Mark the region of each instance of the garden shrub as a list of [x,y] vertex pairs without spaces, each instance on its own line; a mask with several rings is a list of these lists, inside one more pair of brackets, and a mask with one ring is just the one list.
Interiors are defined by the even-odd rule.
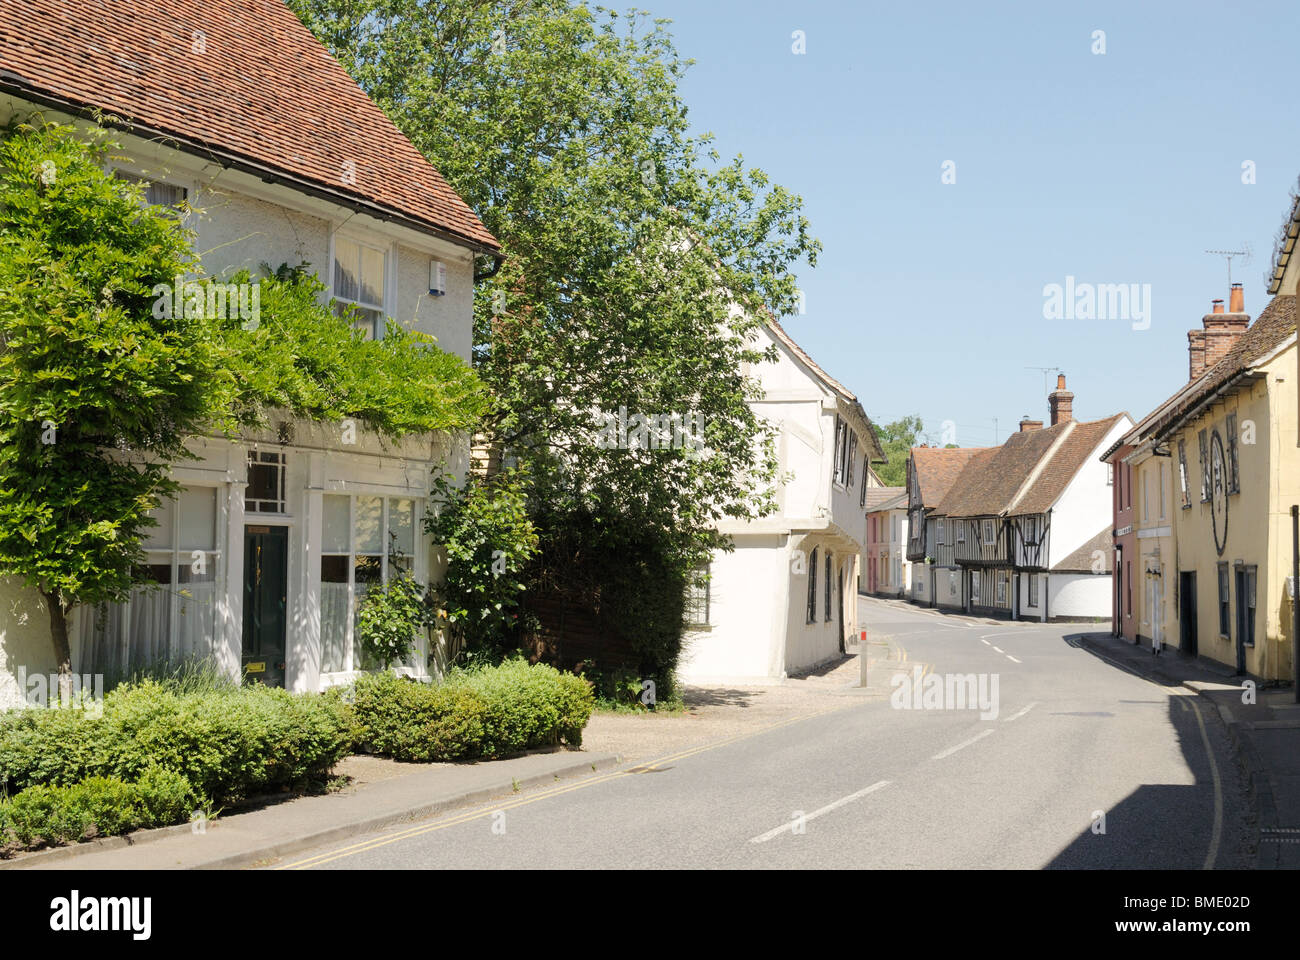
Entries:
[[585,680],[544,665],[530,665],[524,660],[510,660],[498,666],[455,671],[442,683],[431,687],[386,673],[364,677],[356,683],[354,702],[360,742],[374,752],[401,760],[425,762],[497,758],[561,742],[578,747],[593,706],[592,688]]
[[153,765],[184,776],[200,797],[217,805],[321,777],[351,749],[352,729],[347,707],[338,697],[304,696],[262,686],[177,693],[156,680],[119,687],[106,696],[102,716],[73,711],[30,709],[0,715],[0,786],[11,794],[37,785],[66,786],[94,777],[113,777],[130,782],[139,781]]
[[60,843],[71,843],[99,836],[120,835],[137,829],[178,823],[186,820],[196,800],[192,787],[183,776],[156,766],[146,770],[138,782],[127,782],[115,777],[92,776],[81,782],[66,786],[34,785],[0,804],[0,848],[29,848]]

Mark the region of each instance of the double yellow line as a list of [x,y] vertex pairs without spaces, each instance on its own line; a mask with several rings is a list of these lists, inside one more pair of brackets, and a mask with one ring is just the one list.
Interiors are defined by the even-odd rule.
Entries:
[[688,749],[628,768],[586,778],[574,783],[550,788],[532,796],[511,801],[486,809],[468,811],[434,823],[404,829],[383,837],[363,841],[322,854],[279,866],[274,869],[307,869],[372,850],[407,839],[456,826],[553,797],[627,776],[654,771],[674,762],[751,737],[815,717],[838,711],[853,704],[847,704],[827,710],[816,711],[766,725],[751,731]]

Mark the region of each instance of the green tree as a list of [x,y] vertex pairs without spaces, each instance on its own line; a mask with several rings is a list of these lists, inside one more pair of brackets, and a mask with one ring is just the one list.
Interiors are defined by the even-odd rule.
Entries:
[[187,240],[173,216],[143,206],[140,188],[104,173],[111,144],[99,137],[84,142],[58,126],[13,124],[0,134],[0,574],[18,577],[39,591],[47,607],[55,656],[62,675],[72,672],[67,613],[76,604],[120,599],[129,590],[141,534],[153,524],[148,512],[175,488],[167,466],[185,457],[184,440],[204,423],[221,399],[220,352],[203,321],[187,317],[159,318],[153,316],[154,284],[169,283],[192,265]]
[[[794,266],[815,261],[819,246],[800,211],[800,200],[739,159],[722,161],[708,136],[692,136],[677,85],[690,63],[678,57],[664,22],[555,0],[288,0],[293,9],[481,216],[508,255],[499,274],[476,290],[476,366],[502,401],[486,430],[530,467],[534,518],[543,542],[533,579],[572,587],[590,573],[589,598],[604,590],[604,611],[640,637],[646,633],[630,614],[610,609],[610,596],[631,594],[607,578],[639,566],[663,575],[660,611],[675,635],[680,633],[680,589],[687,572],[723,542],[710,531],[718,519],[760,516],[772,509],[776,467],[771,430],[748,406],[755,385],[742,370],[775,354],[759,349],[755,331],[768,314],[791,314],[798,302]],[[706,424],[701,444],[656,449],[598,444],[595,411],[700,416]]]
[[459,487],[448,473],[434,473],[431,509],[425,519],[426,530],[446,552],[446,572],[432,591],[442,606],[439,615],[447,627],[453,660],[462,650],[494,660],[514,649],[519,602],[526,585],[522,579],[537,549],[538,536],[530,519],[522,479],[515,471],[505,471],[487,479],[471,473]]
[[923,421],[918,415],[910,415],[883,426],[876,421],[878,435],[888,463],[874,467],[882,482],[887,486],[903,486],[906,482],[906,464],[911,448],[915,445],[923,430]]

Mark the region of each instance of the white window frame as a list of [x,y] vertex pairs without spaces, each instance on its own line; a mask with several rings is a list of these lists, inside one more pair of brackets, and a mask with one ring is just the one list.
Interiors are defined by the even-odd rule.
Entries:
[[982,543],[985,545],[991,545],[995,543],[996,537],[996,530],[993,520],[986,519],[982,521]]
[[[170,596],[170,607],[168,615],[168,659],[178,660],[177,644],[179,640],[180,606],[187,599],[181,596],[180,571],[182,564],[192,564],[196,548],[186,549],[179,546],[180,528],[180,496],[179,491],[172,507],[167,535],[168,547],[152,547],[145,544],[150,533],[162,533],[161,525],[149,529],[141,540],[141,550],[145,554],[144,567],[152,566],[155,557],[167,557],[171,567],[171,578],[169,584],[158,584],[156,589],[166,590]],[[188,482],[183,484],[184,490],[212,491],[215,504],[213,539],[214,549],[201,551],[212,575],[215,602],[220,604],[227,593],[224,558],[227,538],[227,515],[222,486]],[[118,661],[124,664],[130,643],[130,619],[132,599],[128,596],[123,602],[106,604],[108,615],[117,618],[122,648]],[[98,610],[88,606],[80,628],[83,632],[83,643],[94,642],[95,622]],[[209,639],[212,653],[216,654],[223,640],[222,618],[219,609],[214,611],[212,635]]]
[[[356,498],[373,497],[381,500],[383,507],[381,517],[382,546],[380,584],[388,584],[390,575],[389,560],[390,500],[411,500],[413,505],[413,537],[410,574],[419,582],[425,576],[422,551],[423,541],[422,535],[426,498],[413,493],[395,493],[391,490],[363,490],[328,490],[322,494],[321,509],[324,515],[324,497],[342,497],[348,500],[348,553],[325,549],[322,541],[316,562],[318,576],[323,577],[320,567],[325,557],[346,557],[348,599],[345,626],[343,665],[339,670],[321,670],[321,676],[327,683],[352,677],[365,672],[361,664],[361,654],[356,636],[356,620],[358,601],[355,576],[357,552],[356,535]],[[429,655],[424,636],[413,647],[411,659],[419,665]],[[410,672],[410,665],[399,662],[392,666],[399,672]],[[323,657],[324,629],[322,621],[320,637]],[[423,675],[425,669],[415,668],[418,674]],[[374,556],[368,552],[362,556]]]
[[[398,248],[396,242],[388,241],[374,235],[356,231],[335,229],[330,232],[327,275],[329,296],[340,304],[351,304],[366,310],[378,310],[381,315],[376,319],[369,332],[371,338],[382,338],[384,331],[380,325],[395,314]],[[335,267],[338,243],[340,239],[382,254],[384,258],[384,284],[383,303],[376,305],[339,296],[335,286]],[[359,329],[365,328],[357,323]]]

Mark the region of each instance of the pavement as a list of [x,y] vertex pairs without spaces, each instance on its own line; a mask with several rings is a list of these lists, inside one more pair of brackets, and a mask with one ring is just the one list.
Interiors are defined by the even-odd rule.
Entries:
[[[1157,657],[1148,645],[1135,644],[1109,634],[1096,633],[1083,635],[1081,641],[1089,648],[1135,672],[1166,686],[1180,685],[1212,703],[1230,735],[1249,780],[1258,832],[1255,866],[1262,869],[1300,869],[1300,724],[1300,705],[1295,702],[1295,690],[1289,686],[1265,687],[1257,677],[1236,674],[1232,667],[1199,657],[1189,657],[1168,646]],[[1246,685],[1247,681],[1254,684],[1253,692]]]

